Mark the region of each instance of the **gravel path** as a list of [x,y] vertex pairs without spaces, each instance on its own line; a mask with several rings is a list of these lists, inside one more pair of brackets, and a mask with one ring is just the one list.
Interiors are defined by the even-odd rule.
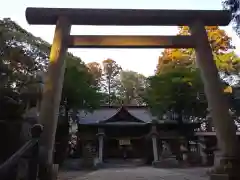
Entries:
[[88,172],[80,171],[74,171],[60,172],[59,175],[59,180],[207,180],[208,178],[206,175],[206,169],[202,168],[179,169],[160,169],[149,167],[130,167],[126,168],[117,168],[103,169],[95,171]]

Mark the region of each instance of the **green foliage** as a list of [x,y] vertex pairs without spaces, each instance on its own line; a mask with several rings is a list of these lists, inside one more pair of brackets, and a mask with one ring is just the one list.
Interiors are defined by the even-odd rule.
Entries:
[[117,92],[121,98],[124,104],[128,104],[142,105],[143,103],[143,101],[142,97],[144,93],[146,86],[146,77],[143,75],[133,71],[122,71],[120,74],[119,83],[120,85]]
[[171,70],[171,71],[150,77],[149,80],[149,86],[146,92],[145,100],[150,107],[153,113],[159,117],[171,110],[180,114],[187,116],[187,117],[192,116],[204,116],[207,105],[205,97],[203,91],[203,85],[200,78],[200,75],[197,69],[183,68],[179,67]]
[[[38,72],[44,70],[47,64],[47,55],[48,53],[44,50],[50,49],[50,45],[46,46],[47,43],[40,39],[35,37],[31,34],[26,31],[13,21],[10,19],[4,19],[0,21],[0,54],[1,52],[0,61],[0,81],[1,79],[0,88],[0,95],[1,103],[5,108],[7,110],[0,114],[6,119],[10,119],[9,115],[4,114],[12,109],[13,101],[16,106],[18,103],[18,109],[22,109],[27,100],[31,99],[34,91],[36,97],[38,95],[37,88],[33,88],[33,84],[36,84],[36,81],[38,81]],[[4,101],[4,99],[12,99],[12,101]],[[26,91],[30,93],[27,98]],[[17,118],[17,116],[14,117]]]
[[223,72],[229,74],[238,74],[238,73],[240,69],[240,57],[237,56],[235,52],[231,51],[232,52],[223,53],[218,55],[214,54],[214,57],[216,65],[220,72]]
[[142,97],[145,90],[146,84],[146,77],[136,72],[132,71],[126,71],[121,68],[115,61],[111,59],[107,59],[102,62],[102,65],[96,62],[92,62],[87,64],[89,71],[95,79],[94,83],[98,88],[99,86],[102,93],[103,100],[102,104],[115,105],[119,105],[123,104],[128,105],[133,104],[137,105],[141,105],[144,103]]
[[[41,85],[42,87],[41,77],[39,77],[39,71],[41,75],[46,71],[48,63],[48,57],[50,50],[50,44],[32,35],[10,19],[0,20],[0,54],[1,52],[0,60],[0,95],[1,105],[3,106],[11,112],[13,104],[18,105],[18,108],[23,109],[27,102],[31,100],[35,101],[41,94]],[[97,93],[98,89],[93,85],[93,78],[85,65],[80,58],[75,57],[71,54],[67,52],[66,59],[66,70],[63,91],[63,98],[62,102],[66,102],[67,108],[82,108],[90,110],[98,106],[99,94]],[[0,113],[8,120],[10,115],[4,116],[4,113]],[[8,106],[4,105],[8,104]]]
[[[156,71],[156,75],[149,79],[150,85],[147,95],[146,101],[150,106],[153,111],[159,115],[161,115],[169,110],[173,110],[188,116],[193,116],[204,117],[206,112],[207,102],[204,95],[203,86],[197,67],[195,52],[193,49],[165,49],[159,59]],[[227,35],[225,31],[216,26],[209,27],[205,27],[207,32],[209,41],[212,48],[215,62],[221,76],[224,75],[224,77],[239,76],[240,58],[232,50],[231,38]],[[189,28],[185,26],[179,26],[179,35],[190,35]],[[232,93],[226,93],[228,97],[233,99]]]
[[89,110],[97,108],[99,104],[101,98],[101,94],[97,92],[99,89],[92,84],[93,80],[93,78],[86,68],[82,68],[79,64],[80,67],[74,66],[70,66],[66,68],[62,96],[62,104],[67,106],[68,109],[84,109]]

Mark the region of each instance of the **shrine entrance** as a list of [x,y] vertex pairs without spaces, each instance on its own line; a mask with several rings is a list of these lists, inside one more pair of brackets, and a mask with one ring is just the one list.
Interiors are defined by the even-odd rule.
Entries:
[[124,138],[113,138],[108,140],[107,141],[105,147],[106,153],[105,154],[106,159],[109,158],[114,158],[128,160],[126,159],[144,158],[144,153],[145,152],[141,151],[142,147],[143,142],[144,144],[144,139],[138,138],[140,139]]
[[[40,112],[40,122],[44,125],[44,129],[41,143],[46,163],[51,164],[56,129],[58,117],[59,106],[65,69],[64,56],[68,48],[195,48],[197,59],[197,66],[199,67],[204,85],[209,108],[212,110],[212,116],[220,148],[223,152],[226,160],[232,162],[237,153],[237,140],[234,123],[231,119],[228,110],[228,106],[223,94],[217,68],[214,62],[212,52],[204,26],[224,26],[228,25],[231,19],[231,15],[229,11],[207,10],[148,10],[114,9],[81,9],[47,8],[27,8],[26,13],[26,17],[29,24],[44,25],[56,25],[55,33],[51,50],[49,67],[45,82],[44,91]],[[129,26],[189,26],[191,32],[191,36],[124,36],[120,35],[112,36],[99,36],[101,35],[82,36],[70,35],[71,25],[76,25]],[[225,157],[231,157],[230,159]]]

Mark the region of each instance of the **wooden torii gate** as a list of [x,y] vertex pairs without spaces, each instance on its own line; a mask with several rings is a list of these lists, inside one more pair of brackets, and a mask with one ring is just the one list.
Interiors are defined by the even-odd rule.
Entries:
[[[55,33],[51,50],[49,67],[45,84],[43,97],[41,105],[40,116],[40,120],[44,125],[44,130],[41,144],[46,155],[45,160],[47,164],[52,164],[52,155],[58,118],[58,114],[65,68],[64,62],[64,58],[67,48],[195,48],[196,54],[197,64],[201,72],[202,79],[204,83],[205,92],[212,115],[220,148],[223,152],[224,157],[229,160],[235,159],[236,156],[237,142],[234,123],[228,112],[228,105],[224,97],[217,69],[213,59],[212,52],[204,26],[224,26],[228,25],[231,19],[231,15],[228,11],[208,10],[149,10],[115,9],[78,9],[56,8],[26,8],[26,18],[29,24],[42,25],[56,25]],[[190,26],[191,36],[125,36],[119,35],[109,36],[89,35],[81,36],[70,35],[71,25],[77,25],[130,26]]]

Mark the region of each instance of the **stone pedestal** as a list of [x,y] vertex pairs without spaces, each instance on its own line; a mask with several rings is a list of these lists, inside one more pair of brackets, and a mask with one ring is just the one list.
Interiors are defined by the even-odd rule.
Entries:
[[240,178],[240,171],[239,163],[240,165],[240,160],[235,158],[236,157],[224,157],[219,155],[218,157],[218,161],[219,165],[215,167],[214,168],[211,173],[210,178],[212,180],[217,180],[221,179],[226,180],[239,180]]
[[89,169],[95,168],[94,167],[94,158],[92,152],[92,147],[93,149],[91,142],[88,142],[83,148],[83,167]]

